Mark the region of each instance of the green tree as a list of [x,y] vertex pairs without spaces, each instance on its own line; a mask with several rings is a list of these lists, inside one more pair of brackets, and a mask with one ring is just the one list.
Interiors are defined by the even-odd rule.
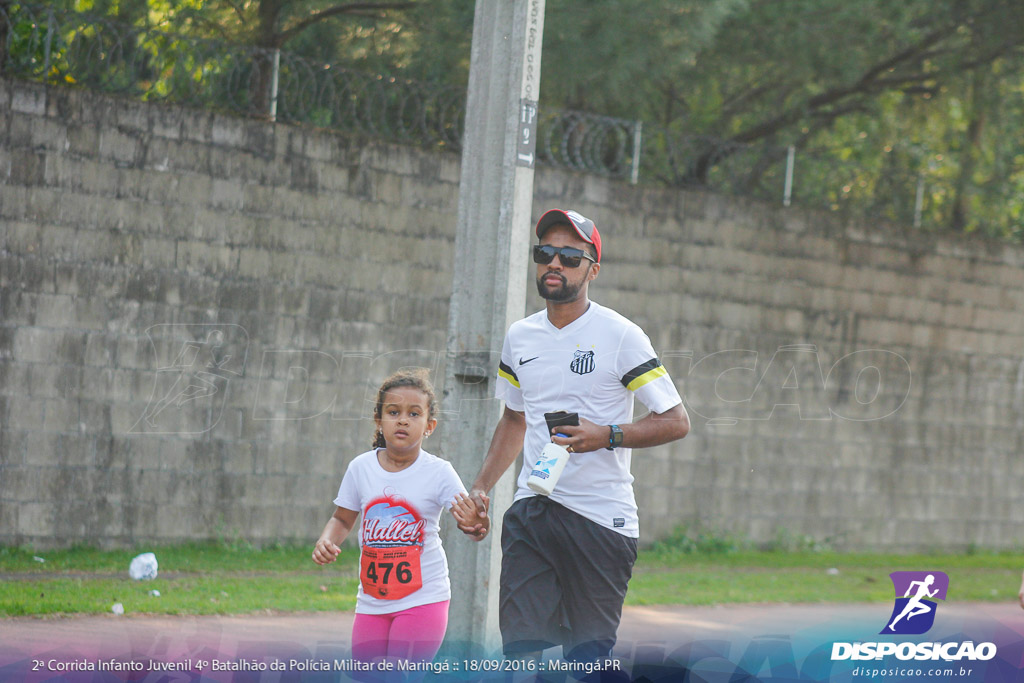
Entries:
[[326,0],[52,0],[49,5],[55,8],[100,14],[121,21],[183,33],[190,36],[217,38],[268,49],[281,48],[301,37],[308,30],[336,18],[375,22],[388,22],[417,6],[417,0],[397,0],[373,2]]
[[[778,197],[787,146],[798,149],[796,197],[843,211],[866,206],[885,219],[1006,235],[1020,231],[1024,210],[1024,16],[1016,0],[547,0],[540,99],[542,110],[575,109],[645,122],[643,178],[681,186],[710,186]],[[475,4],[466,0],[412,0],[381,2],[326,0],[54,0],[50,5],[97,11],[124,21],[193,37],[224,39],[267,51],[281,47],[320,62],[463,89],[467,80]],[[202,54],[179,54],[153,40],[144,48],[151,77],[157,81],[176,69],[192,81],[209,81],[240,66]],[[250,56],[248,80],[265,106],[269,69]]]
[[[750,190],[763,183],[769,168],[778,176],[787,145],[816,152],[818,160],[812,163],[802,156],[801,190],[838,206],[858,193],[900,192],[906,206],[891,218],[905,220],[912,215],[918,175],[931,169],[933,185],[943,179],[946,188],[925,197],[935,220],[957,230],[974,229],[994,197],[1019,186],[1021,147],[1019,106],[1024,40],[1024,15],[1017,0],[857,0],[751,0],[747,2],[621,2],[549,0],[546,30],[541,103],[642,119],[690,142],[685,150],[653,170],[664,183],[705,185],[715,182],[714,173],[727,173],[734,185]],[[855,173],[838,174],[845,163],[873,171],[873,177]]]
[[[129,50],[147,49],[147,61],[154,79],[166,78],[189,79],[210,79],[218,73],[232,72],[231,79],[251,84],[246,93],[249,109],[255,113],[267,111],[270,99],[273,53],[281,48],[340,65],[363,63],[370,68],[381,67],[387,60],[372,59],[379,54],[401,52],[394,37],[399,35],[404,39],[403,16],[418,5],[414,0],[369,2],[329,0],[55,0],[51,7],[103,15],[120,25],[128,25],[147,32],[149,45],[132,45]],[[182,38],[193,41],[208,39],[254,48],[246,57],[239,59],[224,58],[219,65],[211,50],[186,45]],[[152,37],[156,30],[164,33],[158,38]],[[130,47],[122,45],[126,53]]]

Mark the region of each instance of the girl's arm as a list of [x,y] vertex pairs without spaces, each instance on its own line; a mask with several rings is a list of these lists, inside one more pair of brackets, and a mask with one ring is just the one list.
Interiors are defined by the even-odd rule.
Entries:
[[340,552],[340,546],[352,529],[358,516],[359,512],[337,506],[335,513],[325,526],[315,546],[312,556],[313,561],[320,565],[324,565],[334,562]]

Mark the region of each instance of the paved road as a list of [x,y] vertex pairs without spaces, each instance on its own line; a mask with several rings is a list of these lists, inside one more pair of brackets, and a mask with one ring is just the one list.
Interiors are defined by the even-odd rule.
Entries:
[[[352,613],[316,613],[207,617],[184,617],[141,615],[109,615],[67,618],[12,618],[0,620],[0,681],[41,681],[52,678],[52,668],[120,659],[179,663],[206,660],[232,661],[243,660],[315,661],[347,658],[352,620]],[[631,607],[625,609],[615,654],[634,670],[638,663],[693,656],[694,651],[709,651],[716,656],[702,660],[706,666],[728,666],[752,657],[770,667],[773,656],[799,663],[836,641],[886,640],[877,635],[889,614],[890,605],[743,605],[712,607]],[[945,642],[951,639],[997,642],[1001,656],[1019,669],[1024,645],[1024,611],[1014,603],[980,603],[976,604],[941,604],[935,625],[926,638]],[[204,675],[207,680],[237,680],[237,673]],[[282,673],[248,674],[258,680],[281,680]],[[134,675],[134,680],[157,680],[150,673]],[[46,663],[42,671],[32,672],[33,660]],[[59,678],[76,678],[62,673]]]

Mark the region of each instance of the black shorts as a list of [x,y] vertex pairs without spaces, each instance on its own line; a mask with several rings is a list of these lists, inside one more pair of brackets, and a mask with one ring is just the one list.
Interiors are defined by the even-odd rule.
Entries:
[[628,583],[637,555],[637,541],[595,523],[544,496],[535,496],[514,502],[503,517],[499,617],[505,656],[513,656],[561,645],[568,660],[591,661],[608,656],[614,645]]

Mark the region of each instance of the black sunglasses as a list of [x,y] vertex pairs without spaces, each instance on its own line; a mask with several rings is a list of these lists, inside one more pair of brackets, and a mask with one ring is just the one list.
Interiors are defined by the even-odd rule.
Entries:
[[560,248],[549,245],[533,245],[533,261],[537,264],[545,265],[551,263],[556,255],[558,256],[562,266],[566,268],[575,268],[579,266],[583,257],[593,262],[597,261],[583,250],[577,248],[565,247]]

